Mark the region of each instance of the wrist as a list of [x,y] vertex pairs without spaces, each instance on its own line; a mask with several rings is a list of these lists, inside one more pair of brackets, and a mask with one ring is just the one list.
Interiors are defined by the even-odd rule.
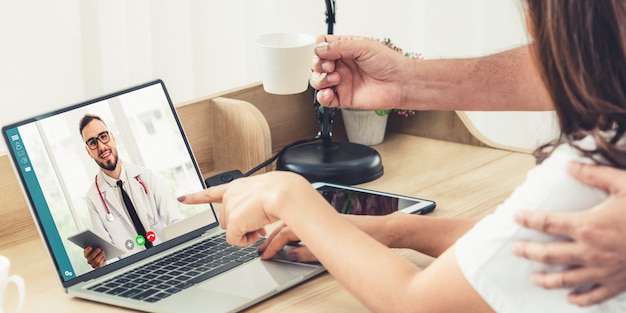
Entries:
[[292,172],[284,171],[274,171],[263,175],[268,176],[273,176],[271,180],[278,183],[273,183],[273,188],[266,193],[265,201],[263,205],[264,211],[269,219],[284,220],[290,219],[300,214],[301,209],[295,208],[307,208],[309,203],[314,203],[319,193],[311,185],[308,181],[301,176]]
[[395,242],[394,223],[393,221],[397,213],[392,213],[392,214],[381,216],[353,215],[346,215],[342,214],[341,216],[366,234],[382,244],[388,247]]
[[380,241],[388,247],[391,248],[396,248],[401,247],[400,241],[403,236],[400,235],[399,228],[401,220],[405,213],[397,212],[393,213],[385,216],[383,227],[384,229],[380,232],[381,236]]

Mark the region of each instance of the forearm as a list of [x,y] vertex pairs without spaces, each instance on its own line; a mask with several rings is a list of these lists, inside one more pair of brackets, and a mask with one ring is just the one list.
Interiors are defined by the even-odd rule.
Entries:
[[408,109],[435,110],[452,110],[513,111],[533,111],[552,110],[553,106],[544,84],[533,60],[529,46],[523,46],[495,54],[482,57],[459,59],[411,60],[405,72],[407,76],[403,96]]
[[411,283],[415,276],[420,270],[406,259],[385,247],[360,230],[351,223],[330,208],[326,208],[327,203],[313,201],[309,203],[310,210],[302,212],[303,207],[285,208],[281,215],[282,219],[317,257],[332,276],[361,301],[373,311],[377,312],[390,311],[407,311],[405,307],[401,310],[395,307],[406,303],[408,298],[419,301],[418,297],[408,296]]
[[473,227],[477,220],[441,218],[419,215],[413,215],[401,213],[396,213],[381,217],[367,216],[355,216],[351,215],[345,216],[346,219],[363,231],[378,241],[391,248],[407,248],[415,250],[433,257],[437,257],[456,242],[456,240]]

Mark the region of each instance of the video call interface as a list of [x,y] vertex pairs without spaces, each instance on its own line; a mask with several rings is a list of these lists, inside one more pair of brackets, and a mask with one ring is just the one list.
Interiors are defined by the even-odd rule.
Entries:
[[[105,266],[134,254],[145,251],[148,243],[157,245],[194,230],[218,222],[210,204],[196,205],[185,205],[176,201],[177,196],[199,191],[204,188],[203,182],[164,88],[160,82],[155,82],[126,93],[120,93],[108,98],[103,98],[4,128],[16,167],[21,176],[42,231],[52,252],[61,276],[67,281],[94,270],[84,257],[84,249],[67,238],[88,230],[121,251],[114,257],[107,257]],[[99,116],[106,125],[108,134],[98,135],[98,148],[113,145],[117,148],[118,158],[123,163],[148,169],[152,174],[150,181],[129,178],[128,183],[135,191],[132,201],[137,203],[136,212],[151,211],[144,218],[145,236],[129,229],[132,234],[125,237],[114,231],[129,217],[114,216],[103,211],[115,211],[112,200],[87,195],[101,173],[100,167],[90,155],[79,130],[79,121],[86,114]],[[142,198],[157,197],[159,206],[166,202],[172,212],[168,216],[161,213],[165,208],[143,208],[144,203],[135,200]],[[89,197],[92,209],[90,214]],[[100,185],[99,189],[109,187]]]

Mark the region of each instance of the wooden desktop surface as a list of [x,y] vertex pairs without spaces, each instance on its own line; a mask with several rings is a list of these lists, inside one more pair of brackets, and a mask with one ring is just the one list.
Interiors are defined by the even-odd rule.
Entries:
[[[525,174],[534,164],[534,158],[526,153],[462,144],[410,135],[389,133],[383,144],[374,147],[382,156],[385,174],[377,180],[361,185],[367,188],[431,199],[438,203],[432,216],[470,218],[481,217],[492,211],[524,180]],[[11,273],[21,275],[26,281],[27,296],[23,312],[44,312],[48,311],[79,312],[131,312],[125,309],[74,298],[63,292],[49,258],[40,239],[30,239],[1,249],[0,254],[9,257],[12,263]],[[245,312],[367,312],[365,308],[328,274],[324,274],[251,307]],[[432,259],[414,251],[396,250],[421,267],[427,267]],[[7,312],[11,311],[14,304],[11,299],[15,294],[14,288],[9,288],[5,301]]]

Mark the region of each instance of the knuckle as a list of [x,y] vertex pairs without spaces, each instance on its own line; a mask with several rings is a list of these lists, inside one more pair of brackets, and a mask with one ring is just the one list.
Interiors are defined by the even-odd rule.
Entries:
[[[593,249],[588,251],[583,255],[583,259],[586,264],[591,265],[595,265],[604,264],[607,260],[607,258],[603,252],[595,249]],[[602,268],[601,271],[605,271],[608,269],[606,268]]]
[[553,264],[554,261],[552,256],[550,252],[547,248],[543,247],[539,248],[535,251],[535,259],[543,263],[548,264]]
[[601,225],[598,225],[588,220],[587,221],[581,224],[578,229],[578,233],[580,238],[583,242],[596,242],[601,234],[600,235],[601,230],[600,229]]
[[602,266],[597,269],[598,275],[605,278],[618,277],[621,272],[622,272],[622,268],[621,267],[609,266]]
[[542,214],[538,217],[540,218],[540,223],[542,232],[547,233],[553,228],[553,223],[550,217],[551,216],[546,214]]
[[565,276],[567,276],[562,272],[556,272],[554,273],[547,274],[544,276],[540,276],[540,278],[536,280],[537,284],[545,288],[550,289],[558,289],[566,287],[569,282]]
[[570,287],[568,278],[566,274],[564,273],[560,273],[560,279],[558,283],[558,287],[564,288],[569,287]]

